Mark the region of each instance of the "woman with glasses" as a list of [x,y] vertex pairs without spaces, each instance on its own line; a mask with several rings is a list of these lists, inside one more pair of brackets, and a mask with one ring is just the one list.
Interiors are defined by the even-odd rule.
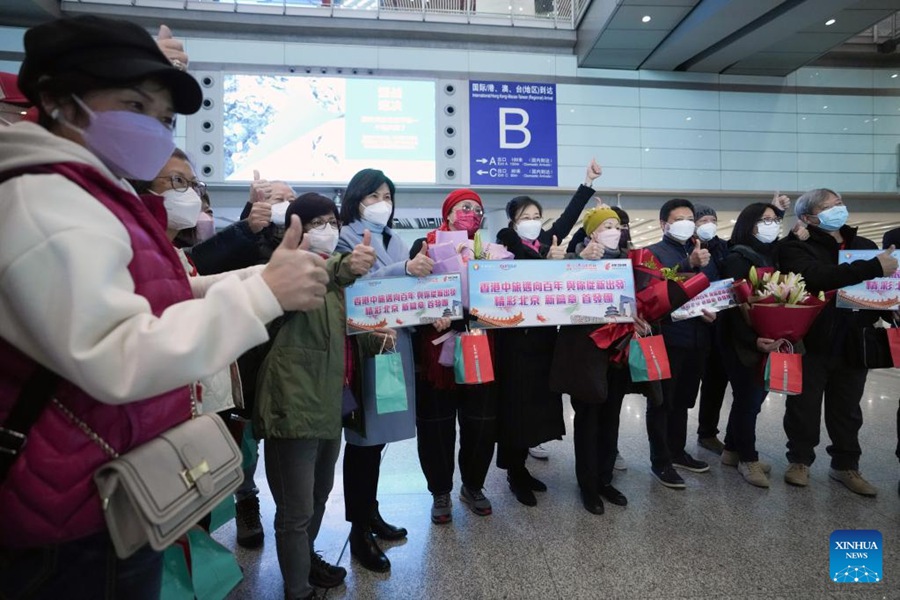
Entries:
[[[745,320],[740,310],[735,309],[719,313],[722,320],[716,342],[732,388],[733,400],[728,419],[721,461],[723,465],[735,467],[748,483],[758,487],[768,488],[770,465],[760,461],[755,445],[755,433],[757,417],[767,393],[760,377],[763,362],[769,352],[777,350],[779,344],[775,340],[759,337]],[[781,232],[782,223],[773,204],[755,203],[744,208],[736,220],[729,244],[729,251],[722,265],[722,278],[747,279],[751,267],[769,268],[774,266],[776,245]]]
[[[507,470],[507,481],[518,501],[527,506],[536,506],[535,491],[546,491],[546,485],[531,475],[525,465],[529,449],[549,440],[560,439],[565,433],[561,395],[551,391],[549,386],[550,370],[557,334],[557,327],[535,327],[519,329],[496,331],[496,356],[495,371],[499,388],[499,409],[497,467]],[[543,229],[543,214],[541,204],[527,196],[516,197],[508,203],[506,209],[510,225],[498,233],[497,240],[520,260],[561,259],[566,257],[565,247],[560,245],[576,224],[583,209],[594,195],[593,181],[603,173],[600,166],[593,159],[587,169],[585,181],[578,189],[559,218],[547,230]]]
[[[493,455],[496,425],[496,385],[492,383],[473,385],[456,385],[453,368],[439,364],[443,344],[433,344],[451,328],[457,332],[465,332],[468,313],[465,319],[453,322],[442,318],[433,325],[418,328],[416,344],[416,361],[419,368],[417,384],[417,440],[420,463],[433,499],[431,518],[436,525],[452,522],[452,493],[454,475],[457,419],[460,434],[458,459],[462,482],[459,499],[477,516],[486,516],[492,514],[492,505],[482,490]],[[436,241],[438,231],[465,231],[471,240],[482,225],[484,212],[482,200],[473,190],[459,189],[451,192],[442,204],[442,225],[413,244],[411,252],[414,256]],[[452,336],[446,343],[454,343]]]

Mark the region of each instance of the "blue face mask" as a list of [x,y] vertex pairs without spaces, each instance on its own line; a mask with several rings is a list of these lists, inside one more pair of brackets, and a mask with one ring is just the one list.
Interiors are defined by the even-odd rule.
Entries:
[[849,214],[847,208],[842,205],[836,205],[815,215],[819,219],[819,223],[818,227],[824,231],[831,232],[836,231],[846,224]]

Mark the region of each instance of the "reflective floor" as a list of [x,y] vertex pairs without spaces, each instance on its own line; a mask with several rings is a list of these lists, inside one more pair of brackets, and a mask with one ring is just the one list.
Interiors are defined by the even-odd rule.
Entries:
[[[696,436],[690,435],[689,451],[714,465],[706,474],[682,473],[689,487],[681,491],[664,488],[650,475],[647,439],[643,421],[645,402],[641,396],[627,396],[622,412],[620,448],[629,468],[616,474],[614,483],[630,500],[626,509],[607,504],[604,516],[591,515],[582,508],[575,478],[572,436],[549,444],[549,461],[528,460],[532,473],[548,484],[549,491],[538,495],[538,506],[529,508],[517,503],[506,484],[505,473],[492,467],[484,490],[493,503],[493,516],[477,517],[458,501],[458,474],[452,525],[436,526],[429,521],[431,498],[419,467],[414,440],[388,446],[383,461],[379,500],[385,520],[409,528],[409,538],[400,544],[382,544],[393,565],[389,575],[370,573],[351,560],[346,542],[349,526],[343,519],[343,493],[339,472],[316,547],[328,561],[348,568],[346,585],[328,591],[326,599],[443,599],[620,598],[639,599],[743,599],[900,598],[900,467],[894,453],[897,442],[896,414],[900,392],[900,371],[873,371],[864,397],[861,472],[880,490],[877,499],[860,497],[828,478],[827,434],[824,429],[809,488],[794,488],[784,483],[783,395],[771,395],[764,404],[758,428],[760,459],[773,463],[772,486],[768,491],[747,485],[734,468],[720,466],[716,456],[695,446]],[[872,584],[835,584],[829,579],[829,536],[835,529],[877,529],[883,534],[883,582]],[[229,596],[234,599],[283,599],[283,592],[272,529],[274,505],[262,479],[260,486],[266,541],[261,551],[237,550],[246,580]],[[216,538],[230,548],[234,548],[234,522],[216,532]],[[720,421],[723,428],[730,404],[728,392]],[[566,401],[567,426],[571,435],[571,409]],[[696,432],[696,413],[692,410],[690,432]]]

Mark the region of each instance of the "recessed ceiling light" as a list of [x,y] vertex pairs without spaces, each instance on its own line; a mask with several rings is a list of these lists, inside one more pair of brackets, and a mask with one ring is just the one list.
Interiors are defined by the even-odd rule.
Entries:
[[650,15],[645,15],[641,19],[643,23],[647,23],[651,21],[651,17]]
[[834,24],[836,21],[836,19],[832,18],[828,20],[825,23],[826,26],[830,26]]
[[693,118],[689,116],[684,120],[689,121],[693,120],[691,119]]
[[898,77],[898,73],[895,73],[891,75],[891,78],[896,78]]

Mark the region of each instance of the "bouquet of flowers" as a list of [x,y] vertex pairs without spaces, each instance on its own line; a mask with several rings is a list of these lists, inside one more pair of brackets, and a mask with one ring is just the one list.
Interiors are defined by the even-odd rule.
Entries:
[[793,344],[800,342],[828,301],[825,294],[821,292],[816,296],[808,294],[802,275],[794,273],[783,273],[770,269],[751,267],[748,279],[735,282],[734,286],[736,299],[741,304],[748,321],[758,336],[775,340],[783,339]]
[[657,321],[686,303],[709,287],[711,281],[703,274],[686,275],[678,272],[678,266],[671,268],[661,267],[655,256],[648,249],[633,250],[628,256],[632,261],[635,279],[638,314],[649,322]]
[[430,258],[435,261],[432,274],[459,273],[461,277],[463,303],[464,307],[468,308],[468,274],[467,265],[470,260],[504,260],[513,258],[513,254],[500,244],[482,242],[480,232],[476,232],[473,240],[468,239],[468,234],[464,231],[444,231],[438,230],[435,235],[435,244],[430,245],[427,252]]

